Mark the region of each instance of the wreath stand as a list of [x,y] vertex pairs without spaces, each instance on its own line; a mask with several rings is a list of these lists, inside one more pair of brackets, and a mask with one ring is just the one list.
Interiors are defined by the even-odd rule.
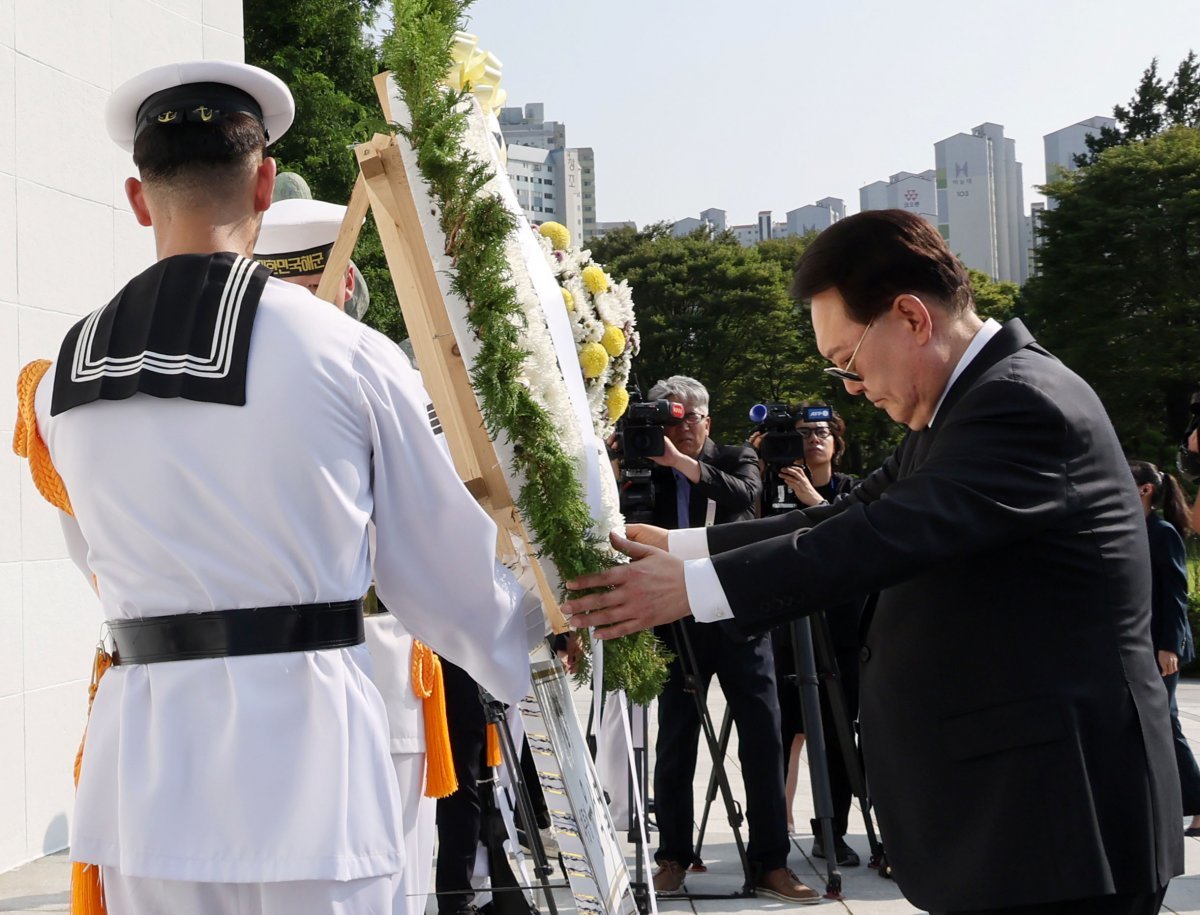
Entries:
[[[555,633],[569,629],[555,594],[558,573],[543,566],[515,504],[508,474],[487,432],[439,282],[419,212],[413,187],[422,181],[405,166],[402,136],[378,134],[355,149],[359,171],[343,223],[316,293],[332,303],[339,278],[344,274],[365,217],[370,210],[378,231],[422,379],[442,426],[453,463],[463,483],[499,526],[498,558],[536,583],[548,624]],[[624,858],[571,699],[565,671],[544,641],[531,655],[534,689],[519,706],[577,909],[587,915],[637,915]],[[388,72],[375,77],[376,90],[386,118],[393,121]]]

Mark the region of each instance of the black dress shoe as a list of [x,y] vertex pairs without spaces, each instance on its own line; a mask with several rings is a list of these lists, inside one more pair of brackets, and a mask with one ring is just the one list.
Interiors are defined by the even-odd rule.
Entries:
[[[837,865],[844,867],[855,867],[861,864],[859,856],[845,841],[844,837],[835,837],[835,846],[837,853]],[[823,839],[820,833],[815,836],[811,853],[813,857],[822,859],[826,857],[823,845]]]

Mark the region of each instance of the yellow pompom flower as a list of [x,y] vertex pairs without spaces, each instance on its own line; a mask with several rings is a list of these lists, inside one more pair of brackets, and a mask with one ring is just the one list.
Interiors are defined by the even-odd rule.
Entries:
[[608,289],[610,282],[608,277],[602,268],[594,264],[585,267],[582,273],[582,279],[586,289],[594,295],[604,292]]
[[628,406],[630,398],[628,391],[624,386],[616,386],[608,388],[606,399],[608,417],[610,422],[616,422],[624,413]]
[[563,286],[561,290],[566,309],[569,311],[574,311],[574,298],[571,292]]
[[608,366],[609,356],[602,343],[588,342],[581,346],[579,352],[580,362],[585,378],[592,379],[600,377]]
[[565,250],[570,246],[571,240],[569,230],[563,225],[557,222],[550,221],[542,224],[537,228],[540,234],[550,239],[552,245],[555,250]]
[[621,328],[614,325],[607,325],[604,330],[601,343],[609,355],[613,357],[617,357],[624,351],[626,343],[625,336]]

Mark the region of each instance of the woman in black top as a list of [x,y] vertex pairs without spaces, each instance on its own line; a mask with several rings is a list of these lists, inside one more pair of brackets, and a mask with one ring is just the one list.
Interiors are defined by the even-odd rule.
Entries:
[[1184,816],[1191,816],[1191,822],[1184,835],[1200,836],[1200,770],[1180,726],[1175,695],[1180,669],[1194,659],[1195,649],[1187,612],[1189,587],[1184,540],[1191,532],[1184,494],[1177,479],[1148,462],[1135,460],[1128,462],[1146,514],[1152,571],[1152,601],[1151,634],[1158,664],[1168,693],[1175,752],[1180,777]]

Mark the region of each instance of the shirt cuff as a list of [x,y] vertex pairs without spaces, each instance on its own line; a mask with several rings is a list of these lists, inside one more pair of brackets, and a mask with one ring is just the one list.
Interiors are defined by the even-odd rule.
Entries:
[[686,592],[693,617],[699,622],[710,623],[732,618],[734,614],[728,602],[711,559],[703,558],[684,561],[684,568]]
[[707,559],[710,555],[707,539],[707,527],[702,527],[668,530],[668,552],[684,560]]

